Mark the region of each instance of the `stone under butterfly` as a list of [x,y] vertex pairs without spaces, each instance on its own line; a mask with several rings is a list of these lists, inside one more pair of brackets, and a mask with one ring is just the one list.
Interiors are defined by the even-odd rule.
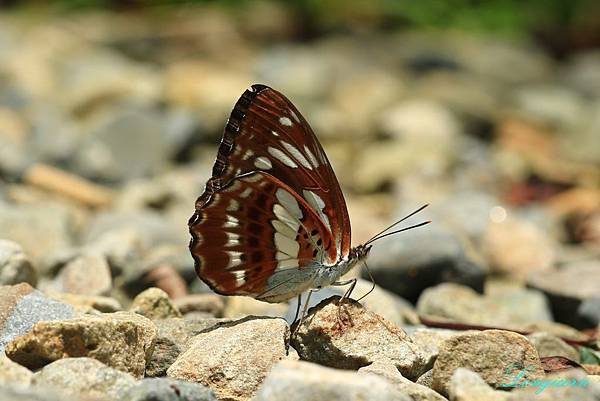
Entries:
[[395,233],[426,224],[426,222],[392,232],[385,233],[400,222],[420,211],[423,207],[379,233],[364,244],[352,248],[350,222],[344,197],[337,179],[324,151],[308,123],[292,103],[281,93],[264,85],[257,84],[246,90],[235,105],[226,125],[211,177],[206,184],[203,194],[197,199],[193,216],[189,219],[189,227],[192,238],[190,245],[197,273],[215,292],[225,295],[246,295],[262,301],[275,303],[288,300],[307,291],[331,285],[350,285],[347,295],[353,290],[356,279],[339,281],[340,277],[368,256],[373,241]]

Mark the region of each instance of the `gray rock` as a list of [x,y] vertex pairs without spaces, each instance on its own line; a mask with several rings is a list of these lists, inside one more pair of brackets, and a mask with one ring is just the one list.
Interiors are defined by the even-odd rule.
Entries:
[[33,373],[26,368],[12,361],[4,355],[0,355],[0,388],[7,386],[11,386],[13,388],[27,388],[30,384],[32,379]]
[[561,339],[555,336],[545,332],[537,332],[526,336],[535,347],[538,352],[540,358],[555,356],[561,356],[576,362],[579,362],[580,358],[579,352],[574,348]]
[[69,400],[76,401],[87,401],[69,394],[62,393],[55,389],[51,389],[43,387],[17,388],[10,386],[0,386],[0,399],[4,401],[62,401],[68,398]]
[[70,232],[71,220],[71,215],[67,208],[46,205],[42,207],[31,205],[16,206],[0,204],[0,227],[3,227],[2,237],[16,242],[21,246],[26,254],[30,256],[35,266],[41,269],[45,258],[57,249],[68,248],[71,244]]
[[179,355],[188,349],[188,343],[191,338],[212,327],[224,323],[231,321],[227,319],[217,319],[213,318],[203,319],[196,319],[169,318],[154,321],[158,331],[157,337],[152,355],[146,366],[146,376],[155,377],[166,375],[167,370],[175,361]]
[[[163,126],[163,117],[159,111],[124,103],[101,120],[95,127],[91,127],[89,138],[82,146],[77,156],[74,166],[82,175],[101,178],[105,180],[119,180],[135,178],[157,173],[164,169],[169,156],[173,154],[174,149],[166,138]],[[143,152],[138,151],[143,148]]]
[[600,325],[600,297],[596,297],[584,300],[579,306],[577,310],[577,315],[581,317],[584,322],[589,322],[589,326],[595,326]]
[[174,318],[181,317],[181,314],[171,301],[167,293],[161,289],[153,287],[148,289],[137,295],[129,309],[130,312],[136,313],[146,317],[152,320],[159,319]]
[[565,82],[572,86],[576,90],[589,96],[599,97],[600,93],[600,51],[596,50],[589,50],[591,51],[582,52],[573,56],[569,61],[564,72],[564,76]]
[[31,262],[20,246],[16,242],[5,240],[0,240],[0,285],[12,285],[24,282],[28,283],[34,286],[37,284],[37,274]]
[[432,367],[434,362],[438,355],[439,351],[439,346],[447,339],[455,335],[461,334],[464,332],[459,331],[431,328],[417,328],[414,332],[410,333],[410,337],[419,348],[426,361],[426,366],[430,368]]
[[138,378],[143,377],[146,363],[152,354],[157,330],[151,321],[139,315],[126,312],[118,312],[110,314],[87,315],[67,320],[37,322],[30,332],[14,340],[6,348],[6,354],[13,360],[32,369],[39,368],[51,362],[62,358],[75,357],[90,357],[98,360],[116,369],[129,373]]
[[385,379],[396,387],[400,393],[408,395],[415,401],[445,401],[446,399],[441,395],[428,387],[413,382],[403,377],[391,361],[379,360],[368,366],[359,369],[358,372],[365,374],[374,374],[380,376]]
[[426,227],[412,231],[400,241],[392,236],[378,241],[371,253],[369,260],[369,267],[376,282],[384,288],[412,302],[416,301],[423,290],[431,286],[444,282],[453,282],[463,284],[482,291],[485,275],[485,271],[465,256],[465,252],[461,241],[453,232],[438,226],[431,225]]
[[68,395],[84,399],[117,400],[137,383],[132,376],[116,369],[111,368],[92,358],[64,358],[47,365],[33,376],[32,385],[36,387],[55,389]]
[[349,369],[356,369],[370,364],[379,359],[390,359],[402,374],[409,379],[416,379],[426,368],[426,362],[418,347],[400,327],[394,325],[383,318],[365,309],[357,301],[345,300],[342,305],[338,305],[339,297],[332,297],[311,308],[299,327],[293,326],[296,331],[291,343],[302,359],[336,368]]
[[38,322],[71,318],[75,316],[75,310],[69,305],[48,298],[38,291],[33,289],[29,284],[24,283],[12,286],[0,286],[0,352],[3,352],[7,344],[17,337],[24,335]]
[[328,368],[319,365],[301,361],[293,361],[285,360],[274,366],[256,395],[252,401],[267,401],[276,400],[299,401],[303,400],[322,401],[357,401],[361,400],[380,401],[410,401],[411,397],[402,393],[392,384],[378,376]]
[[539,274],[532,273],[528,278],[528,285],[533,288],[540,290],[547,296],[550,302],[555,319],[559,322],[567,324],[575,327],[594,327],[590,323],[577,314],[581,304],[586,300],[596,298],[600,292],[600,262],[596,261],[586,261],[582,262],[574,262],[563,267]]
[[212,391],[203,385],[177,380],[166,378],[151,378],[140,381],[121,397],[123,400],[134,401],[217,401],[217,399]]
[[63,292],[72,294],[95,295],[108,295],[112,288],[112,280],[110,268],[104,255],[97,253],[85,252],[71,260],[61,268],[51,287],[57,292]]
[[449,283],[440,285],[425,290],[417,303],[417,309],[420,314],[429,318],[441,318],[468,324],[495,327],[504,327],[522,330],[532,323],[550,321],[551,317],[545,298],[537,291],[518,288],[483,296],[467,287]]
[[[467,333],[451,337],[440,345],[439,355],[434,364],[432,388],[442,394],[448,394],[453,373],[460,367],[465,367],[477,373],[490,385],[494,387],[500,387],[506,383],[507,375],[525,368],[524,378],[529,380],[540,379],[545,376],[536,350],[526,337],[512,332],[500,330],[487,330],[482,332]],[[512,369],[508,373],[506,369]]]
[[211,388],[219,399],[236,400],[246,400],[254,394],[268,373],[275,364],[286,356],[289,340],[289,328],[283,319],[269,318],[248,317],[243,319],[215,327],[194,337],[190,342],[188,350],[181,354],[167,371],[168,377],[199,383]]
[[489,385],[476,373],[468,369],[462,368],[458,368],[453,373],[450,381],[449,390],[449,399],[453,401],[504,401],[511,397],[509,393],[503,391],[495,390]]

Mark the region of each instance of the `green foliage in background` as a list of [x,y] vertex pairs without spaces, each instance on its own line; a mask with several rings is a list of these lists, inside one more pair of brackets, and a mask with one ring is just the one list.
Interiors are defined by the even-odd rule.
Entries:
[[264,0],[161,0],[157,1],[141,0],[56,0],[50,3],[29,0],[8,2],[14,6],[49,6],[61,12],[85,9],[143,10],[175,7],[183,5],[206,4],[221,6],[238,12],[258,1],[274,1],[290,8],[306,20],[307,24],[319,30],[325,31],[364,26],[391,28],[407,27],[425,29],[456,29],[507,34],[519,34],[528,33],[540,28],[559,30],[561,28],[588,21],[591,15],[600,13],[600,8],[597,0],[454,0],[292,0],[288,1]]

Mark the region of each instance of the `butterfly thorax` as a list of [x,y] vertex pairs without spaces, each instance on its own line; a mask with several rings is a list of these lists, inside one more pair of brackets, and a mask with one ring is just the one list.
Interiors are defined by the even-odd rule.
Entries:
[[366,259],[370,251],[371,246],[360,245],[351,249],[347,257],[341,259],[333,265],[323,265],[321,269],[318,270],[318,274],[315,278],[313,285],[314,288],[321,288],[330,285],[338,280],[360,262]]

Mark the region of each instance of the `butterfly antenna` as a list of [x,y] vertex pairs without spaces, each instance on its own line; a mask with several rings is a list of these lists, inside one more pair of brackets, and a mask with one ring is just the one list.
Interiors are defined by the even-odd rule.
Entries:
[[391,235],[399,233],[405,231],[423,226],[431,223],[431,221],[426,221],[407,227],[381,235],[370,240],[364,244],[365,246],[375,241]]
[[365,260],[364,262],[363,260],[363,264],[372,283],[370,290],[359,298],[357,299],[357,303],[358,302],[367,296],[372,292],[374,291],[376,285],[375,282],[374,278]]
[[429,206],[429,204],[425,204],[416,210],[407,215],[386,228],[373,236],[372,238],[367,241],[365,245],[372,242],[379,236],[402,222],[418,213],[424,209]]

